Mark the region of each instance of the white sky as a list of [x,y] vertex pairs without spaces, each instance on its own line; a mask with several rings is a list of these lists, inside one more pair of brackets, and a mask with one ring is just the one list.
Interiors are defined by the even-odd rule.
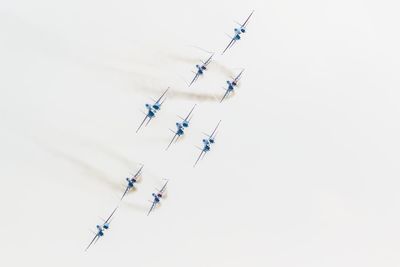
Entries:
[[[5,0],[0,3],[0,206],[1,210],[0,245],[0,266],[230,266],[400,266],[399,163],[400,68],[399,4],[394,1],[311,1],[147,1],[44,1]],[[87,254],[83,251],[92,238],[91,230],[118,205],[126,174],[137,171],[140,162],[145,164],[143,182],[121,204],[109,231]],[[151,124],[136,136],[135,131],[143,116],[144,104],[151,97],[155,98],[169,85],[172,91],[159,115]],[[194,103],[198,103],[191,127],[183,140],[165,151],[178,115],[185,116]],[[202,132],[210,132],[221,118],[222,122],[215,147],[194,170],[192,166],[199,152],[194,146],[201,144]],[[193,46],[216,51],[216,60],[193,88],[186,88],[196,62],[209,56]],[[226,33],[232,34],[235,20],[243,21],[253,8],[255,13],[242,40],[223,56],[219,55],[229,41]],[[145,216],[154,186],[160,186],[162,178],[170,178],[168,196],[151,216]],[[237,93],[222,104],[218,103],[226,79],[241,69],[246,68]]]

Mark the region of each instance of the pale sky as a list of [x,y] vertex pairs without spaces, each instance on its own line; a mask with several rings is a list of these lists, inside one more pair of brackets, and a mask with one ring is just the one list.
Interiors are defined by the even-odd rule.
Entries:
[[[399,163],[400,136],[399,77],[400,66],[399,5],[396,1],[337,0],[333,1],[209,1],[95,1],[5,0],[0,3],[0,198],[1,218],[0,237],[0,266],[189,266],[193,267],[252,266],[296,267],[347,266],[400,266]],[[138,134],[134,132],[143,118],[144,104],[159,96],[168,86],[172,88],[162,109],[154,120]],[[172,134],[169,129],[197,103],[191,126],[183,139],[165,151]],[[210,132],[222,120],[215,145],[196,168],[191,167],[198,155],[204,132]],[[120,203],[109,231],[87,252],[83,251],[93,237],[92,231]],[[255,12],[242,39],[224,55],[220,54],[229,41],[237,21],[242,22],[253,9]],[[196,47],[217,52],[204,77],[191,87],[187,87],[197,63],[209,55]],[[126,176],[138,169],[141,163],[145,164],[142,182],[119,203]],[[170,179],[167,195],[160,207],[147,217],[152,192],[161,185],[164,178]],[[220,105],[226,80],[243,68],[245,72],[234,95]]]

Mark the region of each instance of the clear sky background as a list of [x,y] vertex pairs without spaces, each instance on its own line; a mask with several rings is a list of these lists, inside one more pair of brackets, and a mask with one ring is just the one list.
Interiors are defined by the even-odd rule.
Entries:
[[[86,0],[50,1],[5,0],[0,3],[0,219],[0,266],[192,266],[196,267],[249,266],[400,266],[399,125],[400,48],[398,5],[395,1],[338,0],[334,1],[305,0],[261,1],[90,1]],[[91,230],[116,207],[124,188],[124,178],[141,164],[145,164],[142,182],[121,203],[110,229],[102,239],[85,254],[84,250],[93,236]],[[134,133],[143,117],[144,104],[159,95],[168,85],[172,88],[162,110],[152,122],[138,134]],[[193,120],[185,138],[165,152],[172,133],[168,130],[197,103]],[[221,118],[221,124],[216,145],[196,168],[192,167],[204,132],[210,132]],[[254,8],[255,12],[242,40],[224,55],[219,55],[229,41],[236,20],[242,22]],[[187,87],[196,63],[209,55],[194,46],[216,52],[215,61],[192,88]],[[170,179],[167,197],[151,216],[146,216],[152,191],[161,185],[163,177]],[[226,80],[242,68],[246,69],[236,93],[224,103],[219,104]]]

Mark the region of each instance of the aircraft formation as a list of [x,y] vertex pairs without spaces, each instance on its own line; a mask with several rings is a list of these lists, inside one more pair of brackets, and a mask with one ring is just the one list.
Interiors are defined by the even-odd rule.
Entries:
[[[168,87],[157,99],[153,99],[152,104],[145,103],[146,112],[143,112],[145,116],[137,128],[136,133],[138,133],[143,126],[146,127],[156,116],[160,112],[167,97],[170,88]],[[168,150],[172,144],[178,141],[184,134],[191,124],[192,117],[197,104],[195,104],[184,118],[179,116],[181,120],[175,123],[176,129],[169,129],[174,135],[165,150]],[[206,138],[202,139],[202,146],[197,148],[201,151],[194,163],[194,168],[198,163],[211,149],[215,142],[218,129],[221,121],[220,119],[210,134],[205,134]],[[220,55],[224,55],[238,41],[242,39],[242,35],[246,32],[248,24],[254,12],[253,10],[243,23],[237,23],[238,27],[234,28],[234,36],[229,36],[230,41]],[[96,226],[96,230],[93,238],[85,250],[86,251],[108,232],[110,225],[119,206],[119,203],[116,207],[102,224]],[[142,175],[144,165],[140,165],[142,166],[133,174],[126,178],[126,186],[119,201],[124,199],[129,192],[136,189],[136,184],[140,182]],[[161,202],[166,193],[167,187],[169,181],[166,178],[162,187],[151,194],[151,198],[149,208],[147,215],[148,216],[153,212]],[[195,65],[196,71],[193,72],[195,76],[187,86],[190,87],[202,76],[204,76],[210,63],[212,63],[215,53],[212,53],[207,59],[199,64]],[[227,87],[222,88],[226,91],[220,100],[221,104],[236,88],[242,76],[244,68],[234,77],[226,81]]]

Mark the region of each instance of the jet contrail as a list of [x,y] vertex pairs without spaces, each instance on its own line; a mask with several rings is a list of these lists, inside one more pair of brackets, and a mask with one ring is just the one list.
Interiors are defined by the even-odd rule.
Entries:
[[[173,90],[170,90],[167,96],[167,98],[176,99],[181,99],[196,100],[202,102],[215,102],[219,101],[217,96],[213,94],[207,93],[203,93],[187,92],[175,90],[171,89]],[[159,89],[155,87],[151,87],[145,86],[147,87],[141,87],[140,90],[147,92],[152,92],[150,93],[158,94],[162,92],[162,89]]]
[[134,168],[140,164],[136,162],[128,159],[128,158],[119,153],[115,150],[109,147],[107,147],[104,145],[97,144],[91,143],[86,143],[87,146],[93,147],[97,150],[111,158],[114,159],[119,162],[125,166],[130,170]]
[[147,212],[148,208],[147,206],[142,205],[135,203],[133,203],[125,201],[122,205],[127,207],[133,210],[140,211],[141,213],[146,212]]
[[[150,93],[158,94],[162,93],[162,89],[157,85],[153,86],[149,85],[152,84],[154,80],[154,76],[137,72],[131,72],[123,70],[117,69],[113,70],[120,72],[126,72],[132,74],[134,79],[139,84],[132,89],[132,90],[145,92]],[[195,100],[202,102],[217,102],[219,101],[217,96],[213,94],[205,93],[197,93],[172,90],[168,94],[168,98]]]
[[[130,75],[130,80],[134,82],[135,85],[131,84],[131,90],[157,94],[161,93],[163,89],[160,85],[153,85],[155,80],[160,79],[152,73],[147,73],[135,70],[129,70],[121,68],[110,66],[102,66],[106,69],[126,75]],[[180,99],[195,100],[201,102],[219,102],[219,96],[214,94],[199,92],[198,93],[187,91],[171,90],[168,94],[168,98],[175,99]],[[221,72],[228,78],[230,76],[234,76],[234,73],[226,67],[220,63],[216,62],[212,62],[214,68],[218,69]],[[186,60],[186,58],[182,56],[175,55],[174,57]],[[193,59],[193,62],[193,63],[200,62],[200,60]],[[192,59],[187,59],[191,61]],[[223,83],[223,78],[221,82]]]
[[101,182],[114,190],[116,190],[120,191],[121,189],[119,185],[111,180],[111,178],[106,174],[100,170],[85,162],[77,158],[62,151],[46,146],[44,146],[39,143],[44,150],[45,150],[54,156],[68,162],[73,165],[76,166],[84,172],[85,172],[88,177],[95,179]]
[[[193,64],[198,64],[204,58],[200,57],[195,57],[197,58],[185,56],[174,53],[169,53],[167,56],[172,59],[182,62]],[[233,76],[235,75],[233,71],[229,68],[225,66],[214,58],[211,64],[212,64],[212,68],[216,68],[223,73],[228,76]],[[198,47],[192,46],[205,52],[210,54],[213,52],[205,50]]]
[[64,153],[60,151],[54,151],[53,154],[54,155],[65,160],[78,167],[82,170],[89,176],[101,182],[114,190],[119,191],[121,190],[120,186],[116,183],[113,182],[107,174],[85,162],[73,157],[73,156]]
[[225,75],[229,77],[235,76],[235,74],[231,69],[216,61],[213,61],[210,65],[212,64],[212,68],[216,68]]
[[171,59],[182,62],[193,64],[193,65],[199,63],[201,59],[202,58],[185,57],[185,56],[169,54],[168,57]]
[[191,47],[197,49],[206,53],[210,54],[214,53],[214,52],[204,49],[198,46],[192,45],[188,45],[186,46]]
[[215,94],[203,93],[186,92],[180,91],[171,91],[169,97],[174,98],[184,99],[197,100],[203,102],[210,101],[208,102],[213,102],[218,101],[218,99]]

